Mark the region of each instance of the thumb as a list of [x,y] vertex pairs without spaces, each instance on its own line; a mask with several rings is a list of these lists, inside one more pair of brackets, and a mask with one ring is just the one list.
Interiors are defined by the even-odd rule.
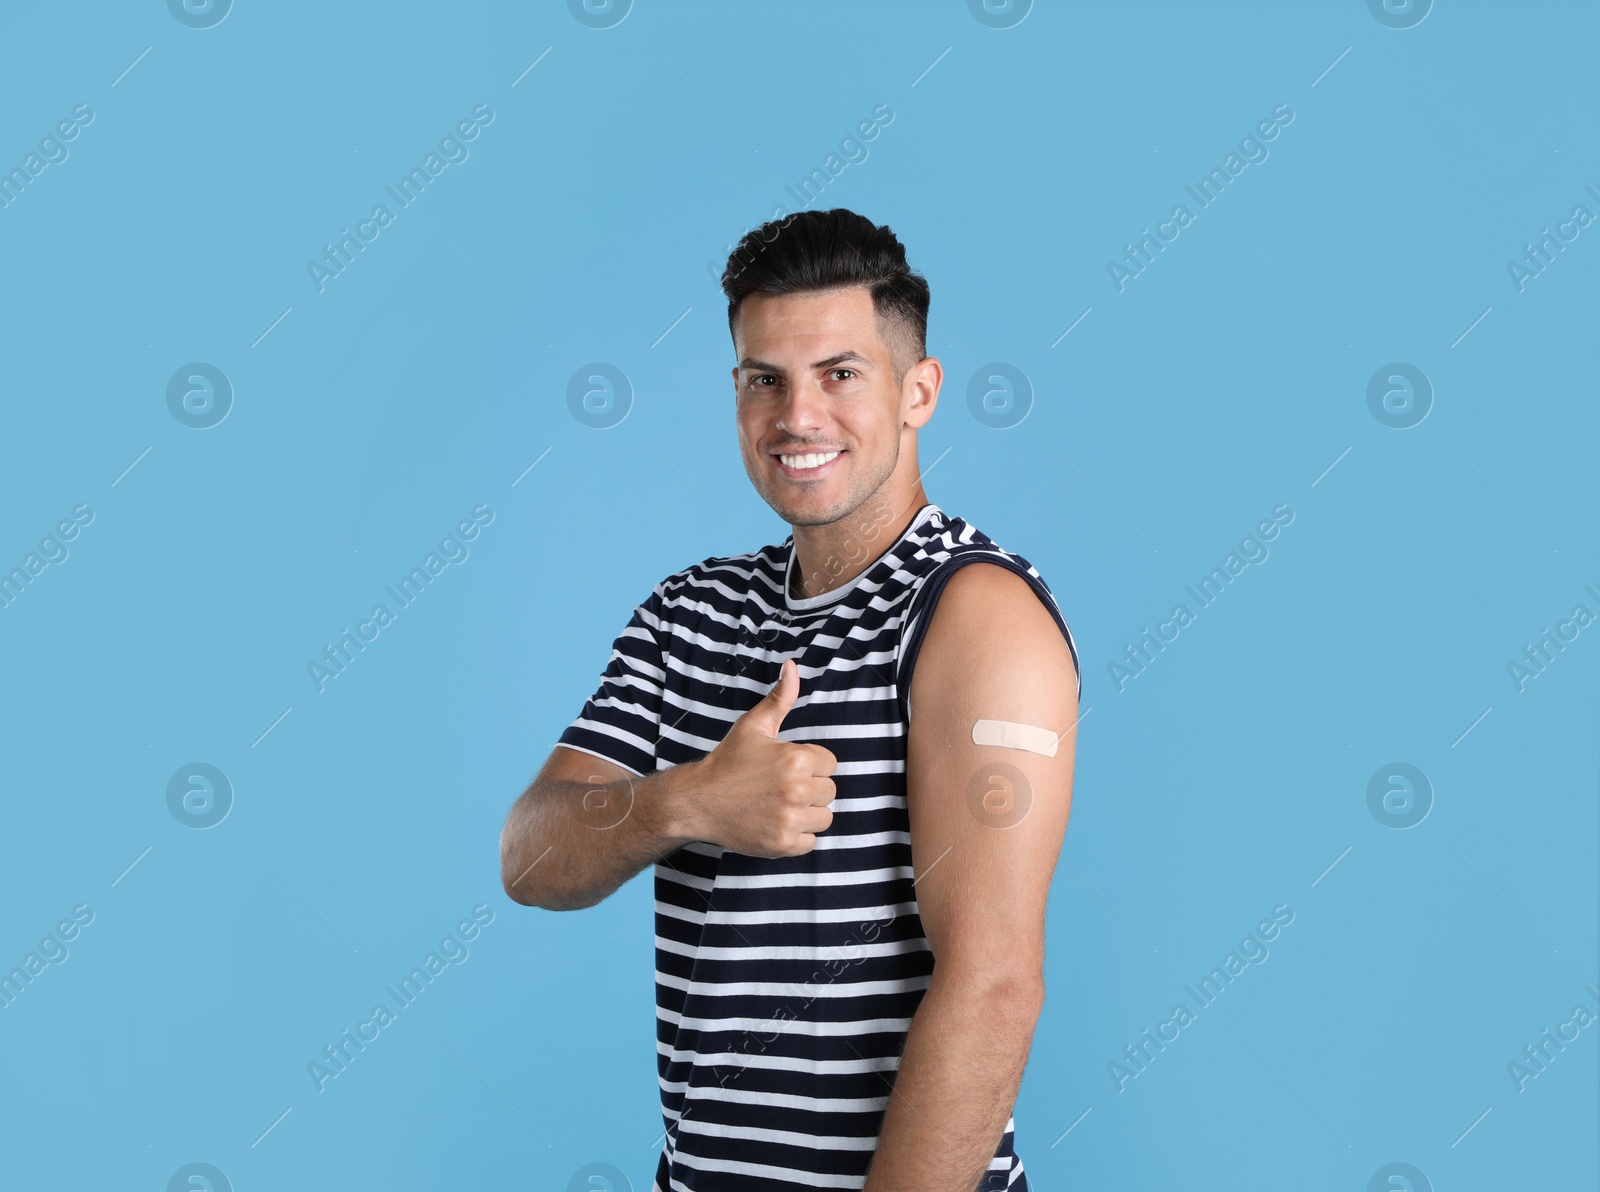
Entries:
[[779,679],[767,696],[746,713],[742,719],[764,735],[776,737],[785,718],[797,699],[800,686],[797,667],[792,659],[786,658],[781,665]]

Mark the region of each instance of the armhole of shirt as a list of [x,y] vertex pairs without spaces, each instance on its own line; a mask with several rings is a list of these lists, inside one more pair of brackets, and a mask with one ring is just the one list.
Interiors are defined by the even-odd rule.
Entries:
[[957,555],[941,564],[925,580],[912,600],[900,649],[896,680],[896,696],[902,722],[909,724],[909,690],[915,664],[934,610],[945,585],[958,569],[971,563],[984,562],[1002,566],[1025,579],[1047,610],[1063,635],[1071,655],[1078,689],[1077,698],[1081,703],[1081,671],[1076,644],[1049,588],[1024,565],[1011,556],[984,551],[975,551]]

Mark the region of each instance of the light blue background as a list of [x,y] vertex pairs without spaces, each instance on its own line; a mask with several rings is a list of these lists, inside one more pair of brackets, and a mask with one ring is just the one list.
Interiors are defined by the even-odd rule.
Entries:
[[[1083,652],[1075,809],[1051,899],[1047,1002],[1016,1109],[1018,1147],[1035,1187],[1363,1189],[1385,1163],[1414,1163],[1437,1190],[1596,1186],[1598,1024],[1519,1093],[1506,1065],[1580,1004],[1596,1007],[1600,624],[1585,630],[1519,693],[1506,665],[1581,602],[1598,614],[1596,328],[1600,226],[1591,226],[1519,292],[1506,265],[1581,202],[1600,215],[1593,5],[1439,3],[1415,28],[1388,28],[1363,4],[1039,4],[1014,28],[986,28],[963,3],[673,3],[643,0],[614,28],[587,27],[561,2],[423,6],[239,2],[213,29],[186,28],[157,0],[101,6],[51,2],[0,6],[0,167],[10,171],[80,102],[96,118],[0,215],[5,353],[0,567],[12,569],[80,502],[95,519],[0,616],[4,696],[0,967],[10,970],[78,903],[95,919],[0,1015],[0,1161],[7,1186],[160,1188],[188,1162],[214,1163],[236,1188],[562,1188],[587,1163],[610,1162],[647,1189],[658,1151],[649,875],[580,914],[517,908],[499,889],[496,843],[503,816],[596,683],[613,637],[656,580],[705,556],[751,550],[788,532],[751,489],[735,448],[725,307],[712,271],[880,103],[895,117],[820,197],[893,226],[933,288],[929,349],[947,369],[943,403],[920,444],[929,497],[1035,563],[1057,594]],[[306,667],[481,502],[495,514],[469,551],[320,693]],[[320,1093],[306,1067],[480,903],[495,917],[448,972]],[[1296,917],[1254,966],[1121,1093],[1107,1068],[1279,903]],[[1123,691],[1107,668],[1280,502],[1296,514],[1276,542]],[[305,267],[482,102],[494,122],[321,293]],[[1294,122],[1122,292],[1106,268],[1280,103]],[[168,812],[167,780],[196,760],[222,768],[235,790],[227,819],[197,832]],[[168,411],[168,378],[194,360],[222,369],[236,394],[226,420],[197,431]],[[1397,431],[1368,410],[1367,380],[1391,361],[1421,368],[1435,391],[1426,420]],[[595,360],[625,372],[634,404],[619,426],[595,430],[567,409],[568,378]],[[1396,760],[1421,768],[1434,789],[1427,819],[1396,831],[1368,810],[1368,779]],[[1026,421],[995,430],[967,409],[968,379],[994,361],[1023,370],[1033,391]]]

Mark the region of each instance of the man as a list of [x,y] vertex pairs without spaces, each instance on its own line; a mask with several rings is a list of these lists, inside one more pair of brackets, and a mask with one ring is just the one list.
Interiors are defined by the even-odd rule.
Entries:
[[1026,1191],[1011,1112],[1044,996],[1043,953],[1046,897],[1069,814],[1078,701],[1077,648],[1047,586],[1029,563],[928,501],[919,479],[916,432],[934,415],[943,369],[924,349],[929,292],[891,231],[844,209],[799,213],[749,232],[725,270],[740,451],[751,482],[794,533],[780,546],[699,563],[660,581],[617,638],[600,686],[509,815],[501,839],[502,883],[515,901],[556,910],[590,907],[654,862],[658,1069],[667,1139],[655,1175],[655,1192],[840,1188],[882,1192]]

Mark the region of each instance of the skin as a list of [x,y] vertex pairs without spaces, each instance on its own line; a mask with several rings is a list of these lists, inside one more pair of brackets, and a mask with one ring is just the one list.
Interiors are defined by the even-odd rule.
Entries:
[[[1004,1132],[1042,1007],[1045,906],[1070,809],[1078,693],[1070,652],[1047,610],[1020,576],[990,563],[972,563],[954,572],[934,610],[908,693],[907,796],[919,913],[935,959],[934,973],[909,1031],[897,1073],[884,1079],[890,1098],[864,1192],[973,1192]],[[932,417],[943,376],[938,360],[916,355],[894,325],[878,321],[865,286],[816,293],[746,297],[734,328],[736,417],[741,456],[756,490],[794,530],[797,597],[815,596],[848,582],[872,564],[927,501],[918,476],[916,431]],[[831,823],[836,758],[819,744],[782,741],[777,735],[802,686],[794,664],[786,660],[772,692],[732,723],[722,742],[702,759],[641,777],[581,751],[558,747],[509,813],[501,838],[502,882],[514,901],[550,909],[576,909],[598,903],[641,869],[695,840],[766,858],[804,854]],[[1055,757],[971,742],[971,725],[980,717],[1040,725],[1062,734]],[[835,449],[844,451],[824,475],[788,477],[774,454]],[[1016,790],[989,778],[1000,761],[1023,775]]]

